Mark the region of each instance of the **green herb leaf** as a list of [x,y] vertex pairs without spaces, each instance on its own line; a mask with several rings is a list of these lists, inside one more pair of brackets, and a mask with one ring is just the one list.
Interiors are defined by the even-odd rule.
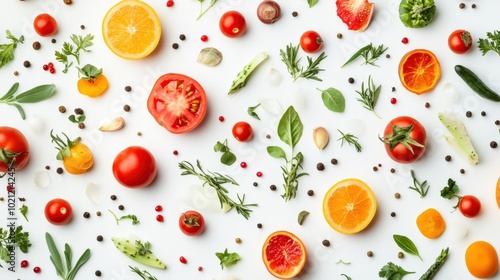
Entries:
[[229,267],[236,264],[240,259],[240,258],[239,254],[235,253],[229,253],[227,249],[227,247],[223,253],[219,252],[216,252],[215,254],[220,261],[221,268],[224,269],[225,267]]
[[325,107],[334,112],[344,112],[345,108],[345,99],[342,93],[338,90],[334,88],[330,87],[325,90],[317,89],[322,92],[321,93],[322,100]]
[[220,162],[224,164],[229,166],[236,162],[237,158],[236,157],[232,152],[228,151],[227,151],[223,153],[220,159]]
[[262,103],[258,103],[257,105],[250,107],[248,107],[247,112],[249,115],[258,120],[260,120],[260,118],[255,112],[255,111],[261,104]]
[[96,78],[101,75],[103,71],[101,67],[100,69],[90,64],[86,64],[83,68],[76,67],[81,75],[83,75],[82,79],[87,80],[92,80]]
[[478,42],[478,46],[483,56],[489,51],[493,51],[500,55],[500,31],[496,30],[492,32],[487,32],[487,38],[480,38]]
[[20,36],[19,38],[14,37],[10,31],[6,29],[7,39],[11,40],[11,43],[7,44],[4,44],[0,45],[0,69],[8,63],[14,59],[14,51],[17,47],[18,42],[19,43],[24,43],[24,36]]
[[55,94],[55,88],[56,88],[54,84],[45,84],[47,85],[43,85],[37,86],[16,96],[15,101],[19,103],[35,103],[46,100],[47,99],[51,97]]
[[335,263],[337,264],[341,264],[348,265],[352,263],[350,262],[346,261],[348,262],[341,260],[343,259],[338,259],[340,260]]
[[88,34],[84,37],[79,35],[78,36],[74,34],[70,36],[70,40],[72,41],[73,45],[68,42],[63,42],[63,47],[61,51],[55,51],[56,60],[64,64],[65,66],[63,73],[67,73],[69,69],[74,63],[69,61],[69,56],[73,56],[79,66],[80,62],[80,52],[90,52],[89,48],[93,45],[94,35]]
[[361,97],[356,100],[358,101],[364,105],[363,107],[368,110],[372,112],[379,118],[381,117],[377,115],[375,111],[375,106],[378,100],[381,91],[381,87],[380,85],[376,87],[373,81],[369,75],[368,80],[368,86],[365,90],[364,82],[362,82],[361,89],[360,91],[356,91],[359,95]]
[[449,177],[447,185],[448,183],[448,185],[443,188],[440,192],[440,195],[444,198],[449,199],[453,199],[451,198],[455,197],[459,190],[459,188],[455,181]]
[[307,0],[307,2],[309,6],[309,8],[311,8],[315,5],[317,4],[318,0]]
[[405,275],[416,273],[414,272],[410,272],[405,270],[401,267],[391,262],[388,263],[382,267],[378,274],[380,278],[385,278],[391,280],[398,280],[402,279]]
[[290,106],[285,112],[279,122],[278,127],[278,136],[282,141],[293,149],[300,139],[302,135],[303,129],[303,125],[298,114],[295,110],[293,106]]
[[28,205],[27,207],[24,203],[19,210],[20,210],[20,212],[26,220],[27,222],[28,220],[27,215],[28,209]]
[[320,72],[325,70],[320,68],[319,67],[319,63],[327,57],[323,51],[314,61],[311,57],[307,57],[308,66],[305,70],[301,67],[299,65],[301,58],[297,58],[300,44],[294,47],[291,43],[285,47],[285,51],[281,49],[280,52],[281,59],[285,64],[289,73],[290,73],[292,77],[294,82],[299,78],[312,79],[310,80],[323,81],[316,76]]
[[421,261],[422,259],[416,246],[408,237],[402,235],[398,235],[394,234],[393,237],[393,238],[396,243],[401,249],[407,253],[418,256],[420,259]]
[[141,271],[139,268],[130,266],[129,267],[133,273],[134,272],[138,275],[144,280],[158,280],[155,276],[151,275],[148,271],[144,270]]
[[308,211],[304,210],[302,211],[298,214],[298,224],[301,225],[302,225],[302,224],[304,220],[310,213]]
[[50,254],[50,258],[56,270],[57,275],[61,277],[64,280],[72,280],[75,278],[76,274],[81,267],[89,260],[90,256],[90,250],[86,249],[85,251],[77,261],[74,267],[72,269],[72,252],[71,247],[67,244],[65,244],[65,250],[64,252],[66,265],[64,265],[60,254],[51,235],[47,231],[45,235],[47,244]]
[[51,235],[47,232],[46,232],[45,236],[47,245],[50,253],[50,259],[52,262],[56,270],[57,275],[61,276],[59,277],[64,277],[64,272],[65,270],[62,259],[53,239]]
[[409,188],[418,192],[419,193],[421,198],[425,197],[428,191],[430,186],[427,185],[427,181],[419,182],[417,178],[415,177],[414,172],[413,170],[410,170],[410,174],[413,180],[413,187],[410,186]]
[[19,87],[19,83],[17,82],[15,83],[14,83],[6,94],[0,98],[0,100],[4,101],[8,101],[14,94],[18,89]]
[[357,58],[362,56],[362,54],[368,51],[372,48],[372,45],[370,44],[365,46],[360,49],[349,58],[341,67],[341,68],[347,65],[357,59]]
[[286,154],[284,150],[281,147],[277,146],[268,146],[267,149],[268,154],[273,157],[276,158],[280,159],[281,158],[286,160]]
[[344,142],[346,142],[350,145],[354,145],[357,152],[361,152],[362,150],[362,146],[360,145],[358,141],[358,137],[354,136],[353,134],[347,133],[343,133],[342,131],[338,130],[341,135],[343,135],[337,140],[340,141],[341,141],[341,147],[343,146]]
[[[225,152],[229,149],[228,148],[226,144],[222,143],[219,141],[218,140],[214,147],[214,151],[217,152]],[[226,139],[225,143],[226,143],[227,139]]]

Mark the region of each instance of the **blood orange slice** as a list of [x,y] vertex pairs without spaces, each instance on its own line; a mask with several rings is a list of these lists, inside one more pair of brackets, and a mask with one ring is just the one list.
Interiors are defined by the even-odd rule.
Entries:
[[306,248],[300,239],[292,233],[285,231],[278,231],[269,235],[264,244],[262,250],[262,259],[268,271],[274,276],[281,279],[290,279],[301,273],[306,261]]
[[440,78],[440,64],[436,56],[431,51],[424,49],[415,49],[404,55],[399,64],[399,77],[404,87],[411,92],[418,94],[426,93],[434,89]]
[[364,31],[368,26],[371,20],[372,15],[374,10],[374,4],[369,2],[366,0],[336,0],[337,14],[342,21],[347,25],[349,30],[360,31]]

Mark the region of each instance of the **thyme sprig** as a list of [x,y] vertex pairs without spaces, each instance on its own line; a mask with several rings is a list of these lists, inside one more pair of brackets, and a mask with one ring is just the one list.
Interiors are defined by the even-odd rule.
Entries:
[[294,83],[298,78],[302,78],[319,81],[323,81],[317,76],[320,72],[325,70],[319,67],[320,62],[327,57],[323,51],[315,60],[308,56],[306,57],[308,65],[305,70],[300,64],[301,58],[298,58],[299,43],[295,48],[291,43],[285,47],[285,51],[280,49],[280,55],[283,61],[287,67],[288,72],[290,73],[292,77]]
[[362,147],[358,141],[358,137],[352,134],[348,133],[344,133],[341,131],[337,129],[342,136],[337,140],[340,141],[341,141],[341,147],[346,142],[350,145],[354,145],[357,152],[361,152],[362,151]]
[[415,177],[414,172],[413,170],[410,170],[410,174],[413,180],[413,185],[415,186],[409,186],[410,189],[414,190],[419,193],[421,198],[425,197],[428,191],[430,186],[427,185],[427,181],[419,182],[417,178]]
[[204,171],[201,166],[199,160],[197,160],[196,165],[199,171],[198,173],[192,164],[186,161],[179,162],[179,166],[182,171],[181,175],[193,175],[197,177],[204,182],[203,185],[208,185],[215,189],[222,209],[224,205],[229,205],[232,209],[233,207],[236,209],[237,213],[242,215],[245,219],[249,218],[251,212],[254,212],[248,207],[254,207],[259,205],[255,203],[253,204],[244,204],[245,194],[241,198],[239,194],[237,195],[238,201],[237,202],[230,198],[227,194],[228,190],[221,185],[228,183],[234,185],[239,186],[239,184],[233,179],[230,176],[221,174],[216,172]]
[[368,85],[365,89],[365,85],[362,81],[361,90],[355,92],[359,94],[360,98],[355,99],[362,103],[364,108],[372,112],[379,118],[381,117],[375,112],[375,107],[379,96],[381,91],[381,85],[377,86],[376,87],[371,77],[371,76],[368,77],[368,81],[367,83]]

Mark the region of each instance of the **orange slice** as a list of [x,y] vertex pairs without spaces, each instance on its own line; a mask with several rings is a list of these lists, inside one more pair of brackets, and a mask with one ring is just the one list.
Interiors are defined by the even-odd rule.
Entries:
[[109,9],[103,20],[102,31],[104,41],[111,51],[121,58],[133,60],[144,58],[154,50],[158,44],[161,36],[161,26],[159,17],[153,8],[144,2],[137,0],[122,0]]
[[399,77],[404,87],[408,90],[419,95],[430,91],[434,89],[440,78],[441,71],[439,62],[436,57],[431,51],[423,49],[415,49],[404,55],[399,64]]
[[327,192],[324,197],[323,204],[323,210],[324,216],[329,225],[335,230],[341,233],[348,234],[352,234],[360,232],[368,226],[376,214],[377,206],[376,198],[371,188],[361,180],[353,178],[349,178],[340,181],[333,185]]
[[262,259],[268,271],[274,276],[281,279],[291,279],[301,272],[306,262],[306,249],[302,241],[298,237],[291,233],[286,231],[278,231],[269,235],[264,244],[262,250]]

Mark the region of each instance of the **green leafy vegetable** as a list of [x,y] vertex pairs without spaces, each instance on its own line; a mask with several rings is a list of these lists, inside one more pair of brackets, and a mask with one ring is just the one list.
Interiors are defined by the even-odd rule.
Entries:
[[158,280],[155,276],[151,275],[148,271],[144,270],[141,271],[139,268],[130,266],[129,267],[133,273],[134,272],[138,275],[144,280]]
[[359,144],[358,139],[359,138],[354,135],[349,133],[343,133],[342,131],[338,130],[341,135],[343,135],[337,140],[340,141],[341,141],[341,146],[343,146],[344,142],[346,142],[350,145],[354,145],[357,152],[361,152],[362,150],[362,146]]
[[15,82],[12,86],[7,93],[0,98],[0,103],[4,103],[8,105],[14,106],[19,112],[23,120],[27,118],[24,110],[20,103],[37,103],[45,100],[51,97],[55,94],[55,88],[56,88],[54,84],[48,84],[37,86],[31,89],[17,95],[18,96],[13,96],[19,87],[19,83]]
[[123,220],[128,219],[132,220],[132,225],[135,225],[140,223],[136,215],[128,214],[129,215],[124,215],[119,218],[116,216],[114,212],[108,209],[109,212],[111,213],[115,220],[117,225],[119,224],[119,221]]
[[249,115],[258,120],[260,120],[260,118],[256,112],[255,114],[255,110],[262,104],[260,103],[258,103],[258,104],[254,106],[248,107],[247,112]]
[[47,245],[50,253],[50,258],[56,270],[57,275],[61,277],[61,279],[66,280],[73,280],[75,277],[78,271],[89,259],[91,255],[90,249],[86,249],[72,268],[72,249],[66,242],[64,252],[64,260],[62,259],[57,247],[51,235],[47,231],[45,235]]
[[309,8],[311,8],[317,4],[318,0],[307,0],[307,1]]
[[375,48],[371,42],[370,44],[365,46],[360,49],[349,58],[341,67],[343,67],[357,59],[359,57],[363,57],[366,61],[362,64],[365,65],[379,66],[375,64],[375,62],[388,48],[389,47],[384,47],[383,43]]
[[228,93],[230,95],[237,93],[238,91],[246,85],[251,75],[256,68],[264,61],[269,57],[267,53],[263,52],[261,52],[255,56],[248,64],[244,66],[242,70],[238,73],[236,78],[232,83],[231,87]]
[[436,11],[436,7],[433,0],[402,0],[399,7],[399,17],[402,22],[406,27],[415,28],[421,28],[427,26],[433,19],[435,15]]
[[342,93],[338,90],[334,88],[331,87],[324,90],[318,89],[321,93],[322,100],[325,107],[334,112],[340,112],[338,113],[344,112],[345,108],[345,99]]
[[496,30],[495,31],[486,33],[487,37],[488,38],[480,38],[479,37],[478,46],[483,56],[490,51],[493,51],[500,55],[500,31]]
[[17,47],[18,42],[19,43],[24,43],[24,36],[19,36],[21,37],[17,38],[14,36],[12,34],[9,30],[6,30],[7,38],[12,42],[8,44],[1,44],[0,47],[0,69],[8,63],[14,59],[14,51]]
[[238,253],[232,252],[234,253],[229,253],[227,247],[224,252],[216,252],[215,254],[220,261],[221,268],[224,269],[225,267],[229,267],[235,265],[240,259],[240,257]]
[[315,60],[308,56],[306,57],[308,64],[306,69],[300,66],[300,62],[301,58],[297,58],[298,53],[300,44],[294,47],[291,42],[288,46],[287,44],[285,51],[280,50],[280,55],[282,60],[285,64],[289,73],[290,73],[292,77],[294,82],[299,78],[312,79],[310,80],[323,81],[317,77],[318,73],[325,70],[320,68],[319,67],[320,62],[327,57],[323,51]]
[[417,256],[422,260],[422,259],[416,246],[408,237],[402,235],[398,235],[394,234],[393,238],[396,243],[401,249],[407,253]]
[[431,280],[435,275],[447,259],[449,248],[442,249],[442,250],[440,254],[436,259],[435,261],[428,269],[419,279],[420,280]]
[[391,262],[388,263],[382,267],[378,274],[380,278],[385,278],[389,280],[400,280],[406,275],[416,273],[414,272],[410,272],[403,269],[402,267],[395,264]]
[[245,196],[241,197],[237,194],[238,202],[231,199],[228,195],[228,190],[221,185],[228,183],[238,186],[239,184],[233,179],[230,176],[221,174],[216,172],[204,171],[201,166],[200,162],[197,159],[196,164],[199,171],[198,173],[192,164],[186,161],[180,162],[179,166],[182,171],[181,175],[193,175],[197,177],[203,181],[203,185],[208,185],[213,188],[217,193],[220,204],[222,210],[225,205],[236,209],[237,213],[242,215],[246,219],[248,219],[252,210],[248,207],[254,207],[259,205],[257,204],[244,204]]
[[198,17],[195,19],[198,20],[211,8],[216,4],[217,0],[211,0],[211,1],[208,7],[204,10],[203,9],[203,4],[204,0],[197,0],[200,4],[200,11]]
[[151,244],[148,242],[143,243],[142,241],[138,240],[133,241],[125,238],[111,237],[112,240],[118,250],[119,250],[131,259],[137,262],[150,267],[162,269],[166,269],[166,265],[155,256],[151,251]]
[[93,44],[92,40],[94,39],[94,35],[88,34],[84,37],[80,35],[73,34],[70,37],[72,43],[66,42],[63,43],[63,47],[61,51],[55,51],[55,56],[56,60],[64,64],[65,66],[63,73],[67,73],[69,69],[73,64],[69,59],[70,56],[73,56],[76,60],[77,65],[80,65],[80,52],[90,52],[90,48]]
[[29,247],[31,247],[31,243],[29,239],[29,233],[23,231],[23,226],[17,226],[14,231],[9,228],[3,230],[3,228],[0,228],[0,259],[7,263],[10,261],[10,256],[9,252],[13,250],[17,247],[24,253],[28,252]]
[[443,112],[438,114],[440,120],[450,133],[451,137],[445,135],[445,139],[449,145],[470,163],[473,164],[479,164],[479,158],[463,123],[457,116],[450,112]]
[[231,152],[227,144],[227,139],[225,139],[223,143],[219,141],[215,144],[214,149],[215,152],[221,152],[223,153],[220,159],[220,162],[224,164],[229,166],[233,164],[237,159],[235,155]]
[[296,197],[299,184],[298,181],[299,178],[308,174],[304,172],[298,174],[298,170],[303,168],[302,167],[303,156],[301,152],[295,153],[295,147],[302,135],[303,129],[303,125],[298,114],[292,105],[285,112],[281,118],[278,125],[277,132],[280,139],[291,148],[291,157],[289,160],[284,150],[278,146],[268,146],[267,149],[268,154],[273,157],[279,159],[284,159],[286,164],[281,167],[283,175],[284,181],[283,185],[285,192],[282,196],[286,202]]
[[381,86],[380,84],[377,88],[375,85],[373,81],[369,75],[367,85],[368,83],[368,86],[365,90],[364,82],[362,82],[361,89],[360,91],[356,91],[356,93],[358,93],[360,97],[360,98],[355,99],[364,105],[363,107],[368,110],[372,112],[379,118],[381,117],[377,115],[375,111],[375,107],[379,97],[381,90]]
[[28,205],[27,207],[24,203],[19,210],[20,210],[20,212],[26,220],[27,222],[28,220],[27,216],[28,210]]
[[304,210],[302,211],[298,214],[298,224],[301,225],[302,225],[303,222],[306,217],[310,214],[309,211]]
[[415,177],[414,172],[413,170],[410,170],[410,174],[413,180],[413,185],[415,186],[409,186],[410,189],[414,190],[419,193],[421,198],[425,197],[428,191],[430,186],[427,185],[427,181],[419,182],[417,178]]
[[449,178],[447,182],[447,186],[444,187],[440,192],[441,197],[451,200],[453,198],[458,198],[458,200],[457,204],[453,207],[455,210],[458,208],[460,201],[462,197],[457,195],[459,188],[455,181],[453,179]]

